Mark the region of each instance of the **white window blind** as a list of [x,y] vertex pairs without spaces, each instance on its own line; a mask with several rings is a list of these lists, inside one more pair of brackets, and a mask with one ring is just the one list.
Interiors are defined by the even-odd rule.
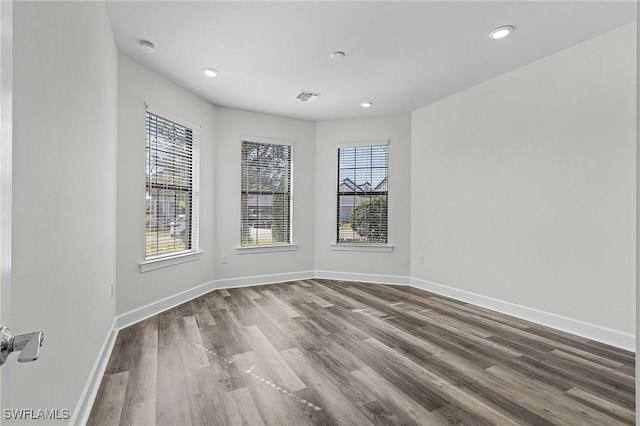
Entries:
[[198,166],[199,160],[197,132],[193,129],[147,111],[146,118],[146,259],[198,250]]
[[388,240],[388,144],[346,146],[338,148],[337,218],[337,229],[336,239],[337,243],[360,244],[386,244]]
[[291,243],[291,194],[292,146],[248,141],[242,141],[241,216],[241,246],[247,246],[281,244]]

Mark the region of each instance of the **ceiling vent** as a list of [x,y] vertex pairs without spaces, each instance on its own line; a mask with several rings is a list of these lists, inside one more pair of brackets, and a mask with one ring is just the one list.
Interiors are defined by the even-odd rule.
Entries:
[[319,93],[315,93],[307,91],[301,91],[301,93],[295,97],[298,99],[303,102],[312,102],[316,100],[320,95]]

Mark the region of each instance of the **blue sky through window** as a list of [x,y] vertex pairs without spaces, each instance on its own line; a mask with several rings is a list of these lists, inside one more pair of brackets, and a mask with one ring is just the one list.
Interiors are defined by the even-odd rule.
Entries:
[[387,175],[388,159],[388,145],[376,145],[372,146],[361,146],[345,147],[339,148],[339,180],[348,178],[357,184],[362,184],[368,181],[374,189]]

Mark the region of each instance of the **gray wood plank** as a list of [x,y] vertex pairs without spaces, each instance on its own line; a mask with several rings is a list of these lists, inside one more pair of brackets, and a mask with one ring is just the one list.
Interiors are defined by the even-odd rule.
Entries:
[[351,372],[350,374],[356,380],[360,382],[373,393],[375,394],[378,400],[388,401],[389,411],[393,413],[397,413],[397,418],[394,423],[408,424],[411,423],[419,424],[423,422],[432,425],[448,424],[447,418],[434,412],[430,412],[407,395],[375,372],[372,368],[367,367],[362,369]]
[[519,399],[521,404],[556,424],[611,425],[619,425],[623,423],[583,404],[574,404],[561,392],[545,384],[530,380],[517,371],[500,366],[493,366],[486,370],[490,374],[499,379],[513,389],[519,389]]
[[231,425],[257,425],[255,426],[265,425],[263,419],[254,402],[250,392],[247,388],[241,388],[233,391],[227,392],[224,395],[224,399],[223,404],[225,408],[226,417],[225,418],[225,423]]
[[209,307],[204,299],[205,298],[196,298],[190,302],[192,310],[197,321],[198,327],[204,327],[215,326],[216,324],[215,320],[211,314]]
[[249,339],[249,343],[258,360],[258,364],[262,367],[273,381],[293,392],[300,389],[304,389],[306,386],[288,365],[279,353],[262,333],[258,327],[254,326],[250,326],[245,328]]
[[196,320],[194,316],[187,316],[179,319],[180,330],[182,338],[182,343],[180,346],[182,353],[182,358],[185,370],[192,370],[208,366],[209,364],[207,355]]
[[302,425],[313,424],[306,413],[306,409],[296,400],[294,392],[276,381],[276,379],[268,375],[268,371],[261,365],[261,361],[253,351],[236,355],[233,358],[239,369],[247,374],[247,388],[264,423],[271,425]]
[[636,416],[634,411],[617,405],[584,390],[575,387],[567,391],[566,394],[585,405],[607,414],[616,419],[628,424],[635,424]]
[[157,424],[171,424],[184,425],[191,424],[191,418],[189,402],[187,395],[187,384],[184,370],[180,345],[176,344],[166,344],[158,348],[158,366],[157,391],[156,420]]
[[274,292],[270,290],[266,290],[261,293],[276,306],[282,310],[289,318],[296,318],[300,316],[298,312],[286,303],[280,298],[276,296]]
[[156,409],[157,366],[158,348],[158,340],[157,317],[152,317],[136,325],[137,333],[137,345],[133,356],[128,385],[120,424],[128,425],[149,424],[155,423]]
[[281,352],[286,361],[296,373],[305,382],[313,386],[321,400],[319,401],[310,401],[315,405],[335,413],[340,413],[339,417],[341,424],[352,425],[362,425],[371,423],[360,409],[356,401],[351,400],[330,380],[323,374],[318,372],[299,349],[296,348]]
[[100,388],[95,400],[88,424],[97,426],[108,425],[118,425],[120,422],[129,375],[129,371],[104,376]]
[[[448,403],[454,405],[461,410],[470,412],[474,414],[478,420],[478,424],[496,424],[511,425],[515,426],[519,424],[517,421],[472,396],[461,389],[416,363],[404,357],[372,338],[364,342],[368,345],[378,354],[388,359],[385,364],[395,365],[400,371],[405,371],[412,377],[417,378],[424,387],[425,391],[436,393]],[[422,396],[408,394],[418,403]]]

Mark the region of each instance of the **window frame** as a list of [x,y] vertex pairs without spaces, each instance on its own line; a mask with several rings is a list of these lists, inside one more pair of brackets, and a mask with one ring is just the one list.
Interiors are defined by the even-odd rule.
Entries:
[[[293,251],[297,250],[297,245],[294,241],[294,199],[294,165],[295,145],[294,141],[247,135],[242,135],[240,139],[240,197],[240,237],[239,246],[235,248],[238,254]],[[288,169],[288,199],[289,203],[288,226],[288,242],[256,244],[246,244],[243,240],[243,230],[245,213],[242,201],[245,191],[243,187],[244,161],[242,157],[245,142],[250,143],[264,145],[286,146],[289,148]]]
[[[335,187],[336,216],[334,217],[335,235],[334,242],[330,248],[335,251],[349,251],[380,252],[393,252],[393,246],[390,242],[391,232],[390,222],[391,212],[389,200],[390,163],[390,139],[383,140],[373,140],[353,142],[343,142],[335,144],[335,174],[336,178]],[[339,237],[340,221],[340,195],[339,188],[341,180],[340,177],[340,149],[344,148],[361,147],[371,147],[384,145],[387,147],[386,176],[386,183],[387,213],[386,217],[387,227],[387,235],[386,242],[377,243],[373,242],[341,242]]]
[[[149,168],[149,162],[148,153],[150,149],[147,142],[149,119],[149,114],[188,130],[191,135],[191,156],[189,166],[191,170],[191,182],[187,193],[191,201],[190,206],[189,231],[191,235],[189,239],[190,247],[183,250],[178,250],[166,253],[147,256],[147,249],[146,236],[148,228],[145,221],[145,229],[144,260],[140,264],[140,271],[143,272],[200,259],[203,253],[199,248],[199,201],[200,191],[199,184],[200,162],[200,150],[199,137],[201,126],[192,123],[160,110],[152,108],[145,104],[145,171]],[[149,197],[150,188],[153,189],[148,176],[145,172],[145,198]],[[157,186],[157,190],[163,186]]]

